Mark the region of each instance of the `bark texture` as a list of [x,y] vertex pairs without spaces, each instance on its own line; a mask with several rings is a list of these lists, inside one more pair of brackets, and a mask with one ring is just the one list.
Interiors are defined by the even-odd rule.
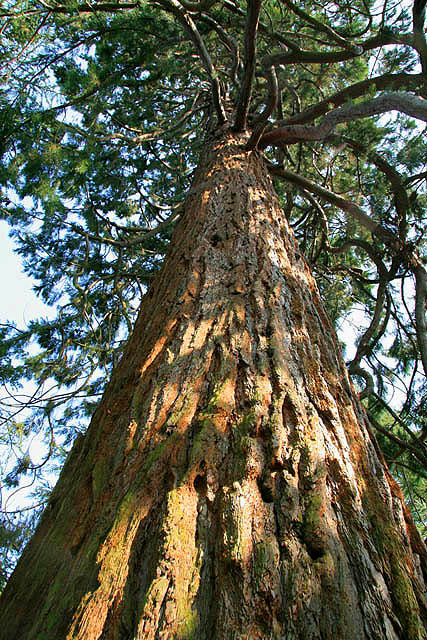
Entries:
[[3,595],[0,637],[9,640],[268,640],[420,640],[425,637],[426,613],[425,592],[426,550],[372,440],[363,410],[352,390],[332,327],[326,316],[314,282],[283,215],[261,157],[245,150],[246,135],[227,134],[213,141],[204,154],[165,265],[144,300],[135,331],[94,416],[87,434],[76,443],[39,525]]

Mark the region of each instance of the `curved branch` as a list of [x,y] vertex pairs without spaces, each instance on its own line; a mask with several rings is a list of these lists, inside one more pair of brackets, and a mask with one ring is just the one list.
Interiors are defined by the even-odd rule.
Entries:
[[193,44],[194,44],[209,78],[212,90],[214,107],[218,118],[219,124],[224,124],[227,120],[221,97],[221,93],[220,84],[217,73],[205,44],[193,20],[189,14],[183,11],[181,4],[176,0],[156,0],[159,5],[165,10],[173,14],[178,20],[184,28]]
[[233,63],[232,68],[229,75],[233,83],[237,84],[237,74],[240,64],[238,43],[236,39],[227,33],[219,23],[207,14],[202,13],[197,17],[211,26],[217,33],[221,41],[227,49],[231,52]]
[[388,244],[397,242],[394,234],[371,218],[354,202],[347,200],[300,175],[281,168],[267,161],[268,169],[272,174],[289,182],[318,196],[323,200],[340,208],[356,219],[359,223],[373,234],[377,235],[382,241]]
[[357,43],[360,49],[358,54],[353,51],[346,50],[328,51],[312,51],[299,49],[288,52],[276,54],[272,57],[274,66],[298,63],[306,63],[321,64],[336,63],[345,61],[377,48],[388,45],[404,45],[414,47],[414,39],[412,34],[396,34],[390,31],[380,31],[379,34],[365,41]]
[[373,89],[378,91],[390,88],[398,89],[414,90],[421,87],[425,79],[424,74],[412,74],[402,73],[396,74],[390,73],[369,78],[348,87],[331,95],[312,106],[297,114],[277,123],[277,127],[293,124],[301,124],[313,121],[316,118],[328,112],[331,106],[338,107],[346,103],[350,99],[354,99],[364,95]]
[[237,105],[234,128],[237,132],[246,130],[253,80],[255,74],[256,54],[256,43],[260,9],[261,7],[261,0],[249,0],[246,26],[245,31],[245,41],[244,74]]
[[416,330],[417,341],[419,347],[425,375],[427,376],[427,325],[425,312],[427,304],[427,272],[419,261],[418,262],[414,269],[414,272],[416,283],[415,312]]
[[366,370],[362,369],[358,363],[354,364],[354,362],[352,362],[348,370],[350,375],[356,375],[364,379],[366,384],[364,389],[359,393],[359,398],[362,399],[371,395],[374,391],[374,384],[372,376]]
[[281,2],[291,9],[293,13],[301,18],[306,22],[314,27],[318,32],[322,32],[329,36],[333,41],[347,49],[353,54],[360,55],[363,51],[359,45],[355,45],[345,38],[341,36],[329,26],[321,22],[303,10],[290,0],[281,0]]
[[255,123],[253,132],[247,144],[247,149],[251,150],[255,148],[262,136],[269,117],[274,111],[277,105],[279,91],[276,73],[274,67],[270,65],[268,57],[263,60],[263,70],[268,82],[268,100],[263,111]]
[[359,340],[355,356],[349,365],[349,372],[352,374],[358,372],[362,358],[368,354],[371,350],[370,342],[378,328],[381,318],[381,316],[384,306],[387,282],[382,279],[378,287],[374,313],[370,324]]
[[407,229],[407,214],[410,208],[410,203],[408,194],[401,176],[396,169],[379,154],[369,149],[364,145],[357,141],[349,138],[345,136],[337,137],[337,142],[341,143],[343,141],[355,151],[366,155],[384,174],[387,178],[394,196],[394,203],[398,217],[399,238],[403,246],[406,239]]
[[426,0],[414,0],[413,7],[413,28],[415,45],[419,53],[421,65],[424,74],[427,74],[427,43],[424,32],[424,25],[426,14]]
[[393,110],[397,110],[410,116],[427,122],[427,100],[407,93],[391,92],[362,103],[346,105],[340,108],[330,111],[318,126],[300,125],[290,125],[272,130],[262,137],[259,145],[261,149],[277,144],[290,144],[306,140],[321,140],[327,137],[335,128],[340,123],[382,114]]
[[388,274],[387,270],[383,262],[378,254],[372,246],[367,242],[363,240],[357,238],[353,238],[345,241],[342,245],[338,246],[329,246],[328,251],[335,254],[340,254],[346,251],[350,248],[355,246],[360,248],[364,250],[375,264],[376,265],[379,277],[381,279],[387,278]]

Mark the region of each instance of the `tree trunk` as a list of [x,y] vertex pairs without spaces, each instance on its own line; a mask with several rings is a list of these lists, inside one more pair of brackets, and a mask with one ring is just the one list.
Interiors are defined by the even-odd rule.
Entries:
[[326,316],[313,279],[283,215],[260,156],[244,151],[245,136],[227,134],[213,141],[204,154],[164,266],[143,301],[134,332],[86,434],[76,442],[39,525],[3,595],[0,637],[9,640],[155,640],[159,639],[204,640],[333,640],[418,640],[425,638],[426,612],[424,581],[427,571],[426,550],[372,439],[363,409],[352,391],[333,329]]

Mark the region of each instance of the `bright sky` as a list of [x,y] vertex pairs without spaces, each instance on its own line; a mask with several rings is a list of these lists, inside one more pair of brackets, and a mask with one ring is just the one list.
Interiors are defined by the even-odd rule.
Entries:
[[3,276],[0,280],[0,322],[11,321],[15,321],[18,327],[23,328],[27,325],[28,321],[35,317],[50,315],[52,312],[35,294],[32,290],[32,282],[23,272],[20,256],[13,252],[13,242],[8,236],[9,227],[5,221],[0,221],[0,272]]

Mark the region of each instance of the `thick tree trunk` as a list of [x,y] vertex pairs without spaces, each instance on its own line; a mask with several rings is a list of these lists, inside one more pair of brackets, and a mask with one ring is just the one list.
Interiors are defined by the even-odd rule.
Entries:
[[214,640],[298,639],[303,640],[419,640],[425,637],[426,612],[424,584],[427,569],[425,548],[369,434],[365,415],[350,386],[333,330],[325,314],[317,289],[279,206],[265,168],[256,152],[244,152],[245,137],[226,134],[207,149],[187,200],[184,217],[177,229],[168,259],[143,302],[134,334],[85,435],[76,443],[34,537],[27,548],[3,596],[0,637],[9,640],[181,639]]

